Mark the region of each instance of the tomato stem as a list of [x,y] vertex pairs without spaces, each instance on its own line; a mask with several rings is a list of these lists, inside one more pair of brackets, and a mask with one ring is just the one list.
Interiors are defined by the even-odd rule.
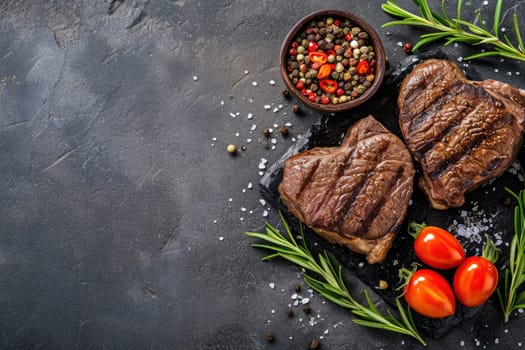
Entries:
[[486,240],[483,245],[482,249],[482,253],[481,257],[482,257],[494,264],[496,263],[499,257],[499,255],[500,249],[496,247],[496,246],[493,240],[487,235],[485,235],[486,239]]
[[422,223],[418,223],[414,221],[411,221],[409,224],[408,228],[408,232],[415,240],[421,232],[426,226],[427,228],[427,224],[423,222]]
[[403,293],[400,295],[404,295],[405,288],[408,284],[412,276],[417,270],[420,265],[415,262],[411,264],[412,268],[413,269],[409,269],[405,267],[400,268],[398,273],[399,277],[402,282],[402,284],[395,290],[399,290],[403,289]]

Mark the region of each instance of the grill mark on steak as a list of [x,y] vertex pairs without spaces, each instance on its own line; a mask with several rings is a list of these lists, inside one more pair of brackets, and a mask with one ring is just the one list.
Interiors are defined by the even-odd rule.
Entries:
[[301,199],[303,193],[305,193],[307,188],[311,183],[311,180],[318,168],[320,163],[320,159],[316,159],[314,164],[315,165],[311,167],[302,180],[297,194],[297,199]]
[[[377,142],[378,147],[374,149],[374,153],[370,152],[368,155],[372,154],[373,158],[368,160],[366,171],[361,176],[360,181],[352,187],[352,191],[349,200],[346,201],[343,207],[346,207],[346,205],[353,206],[356,199],[365,187],[365,185],[375,170],[382,160],[381,155],[387,148],[388,144],[385,142]],[[357,147],[353,147],[352,152],[348,152],[343,161],[337,164],[336,177],[334,177],[330,184],[328,189],[319,203],[315,210],[316,213],[322,213],[329,203],[326,199],[334,196],[337,188],[341,185],[341,178],[352,165],[352,160],[354,160],[359,149]],[[319,215],[313,220],[312,225],[320,225],[324,220],[323,216]],[[337,230],[339,229],[341,220],[334,220],[330,226],[330,229]],[[371,137],[367,137],[360,141],[365,142]],[[340,213],[334,217],[342,217]],[[348,210],[342,210],[347,215]]]
[[461,148],[457,149],[446,158],[442,158],[441,161],[434,162],[427,172],[427,174],[430,178],[434,179],[438,178],[448,171],[451,167],[455,165],[461,160],[467,156],[472,152],[474,148],[478,147],[481,143],[491,138],[494,134],[496,130],[495,128],[489,127],[473,135],[468,142],[462,144]]
[[[394,176],[390,177],[381,197],[376,199],[376,201],[372,204],[367,212],[360,218],[358,226],[355,232],[355,235],[361,237],[367,237],[367,229],[371,224],[377,217],[381,210],[386,204],[390,197],[386,195],[391,193],[390,191],[401,177],[402,177],[404,172],[404,168],[402,165],[398,165]],[[340,220],[338,224],[338,229],[341,230],[344,220]],[[374,174],[372,174],[366,183],[372,182]],[[346,220],[348,215],[351,212],[350,207],[345,216]],[[361,190],[366,187],[362,185]],[[372,172],[375,173],[375,168]],[[356,203],[355,200],[352,205]]]
[[[413,150],[414,154],[418,159],[422,159],[432,150],[438,145],[440,141],[446,139],[451,136],[456,132],[456,128],[461,126],[461,123],[473,113],[475,113],[477,107],[480,103],[484,103],[483,99],[492,99],[488,94],[481,89],[468,85],[455,85],[460,88],[443,96],[443,99],[447,99],[446,104],[439,104],[430,108],[424,112],[426,119],[429,123],[433,123],[435,119],[439,120],[439,124],[441,128],[432,138],[425,139],[425,142],[414,145]],[[420,129],[422,129],[420,125],[416,128],[413,123],[410,127],[410,132],[416,132]],[[454,111],[454,113],[445,116],[439,111]],[[457,100],[453,97],[457,97]]]
[[[424,110],[418,115],[414,115],[410,127],[411,132],[420,128],[424,123],[428,123],[435,113],[446,106],[454,96],[461,92],[463,86],[457,82],[454,82],[451,87],[450,91],[444,91],[439,95],[436,94],[436,98],[426,105]],[[408,107],[403,112],[407,114],[411,113]]]

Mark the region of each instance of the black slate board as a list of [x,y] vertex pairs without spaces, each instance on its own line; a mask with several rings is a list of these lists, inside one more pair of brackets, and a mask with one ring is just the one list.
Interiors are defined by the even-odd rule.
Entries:
[[[423,193],[415,186],[411,204],[404,224],[397,236],[383,264],[368,265],[363,256],[356,254],[341,246],[328,243],[306,227],[305,238],[314,251],[326,250],[333,254],[341,264],[375,291],[387,303],[395,309],[395,298],[401,293],[395,289],[401,284],[397,273],[402,266],[409,267],[414,262],[420,262],[414,254],[412,246],[413,238],[407,234],[407,223],[411,221],[421,222],[446,228],[453,224],[455,220],[461,223],[465,213],[480,213],[478,220],[485,220],[485,226],[491,226],[486,234],[496,234],[495,239],[503,242],[499,247],[501,251],[501,257],[497,265],[501,270],[505,263],[508,255],[508,245],[513,233],[513,206],[508,203],[509,196],[504,187],[517,191],[524,186],[515,174],[507,173],[467,194],[466,203],[462,208],[439,211],[432,208]],[[259,183],[262,194],[274,207],[282,212],[292,228],[299,232],[299,223],[287,210],[280,200],[277,189],[282,177],[283,162],[290,156],[304,150],[319,146],[334,146],[340,143],[348,127],[358,119],[371,114],[391,131],[402,139],[398,123],[396,102],[398,87],[403,79],[417,63],[429,58],[449,58],[443,53],[437,50],[410,56],[400,63],[398,67],[390,70],[380,91],[365,107],[342,114],[324,114],[265,174]],[[414,317],[419,328],[428,335],[437,339],[466,319],[474,316],[479,308],[467,308],[458,304],[456,314],[448,318],[436,320],[420,316],[414,312]],[[467,255],[474,255],[481,251],[482,243],[470,240],[463,236],[457,236],[467,250]],[[475,80],[482,79],[476,71],[464,69],[468,78]],[[387,280],[389,288],[382,290],[377,288],[379,280]],[[453,271],[445,271],[444,276],[451,280]],[[416,164],[416,182],[420,173]],[[525,152],[521,151],[519,157],[520,162]],[[495,302],[495,297],[489,302]]]

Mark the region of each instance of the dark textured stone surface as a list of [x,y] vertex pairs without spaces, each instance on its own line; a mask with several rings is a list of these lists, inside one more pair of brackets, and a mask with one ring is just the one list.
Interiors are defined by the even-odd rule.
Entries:
[[[277,60],[281,39],[297,19],[314,10],[331,7],[350,10],[368,19],[378,30],[393,65],[405,56],[397,42],[414,39],[417,32],[406,28],[378,29],[389,18],[380,9],[381,1],[252,1],[110,0],[58,1],[4,0],[0,6],[0,349],[303,349],[320,336],[322,349],[374,349],[413,348],[415,343],[403,337],[355,326],[350,314],[314,295],[310,304],[317,324],[312,326],[300,309],[292,319],[285,315],[294,283],[301,281],[297,269],[284,262],[265,263],[242,232],[262,229],[264,220],[279,222],[274,210],[265,218],[256,187],[259,178],[258,165],[263,157],[271,164],[291,145],[291,139],[307,130],[320,115],[304,108],[301,116],[291,113],[292,100],[283,100]],[[489,304],[476,316],[439,340],[429,340],[429,348],[517,348],[525,321],[521,313],[504,325],[496,306]],[[504,80],[524,89],[520,64],[495,58],[474,64],[483,77]],[[262,129],[292,122],[288,139],[274,132],[275,150],[263,148]],[[479,6],[486,15],[495,1],[487,5],[467,3],[464,11],[471,19]],[[224,150],[230,142],[247,148],[233,158]],[[447,53],[460,57],[472,51],[462,46],[446,48]],[[516,3],[520,18],[525,18],[523,1],[512,1],[506,7]],[[271,330],[276,340],[270,344],[264,337]],[[358,293],[363,286],[357,281],[354,288]],[[272,112],[281,103],[282,111]],[[508,22],[512,10],[503,18]]]

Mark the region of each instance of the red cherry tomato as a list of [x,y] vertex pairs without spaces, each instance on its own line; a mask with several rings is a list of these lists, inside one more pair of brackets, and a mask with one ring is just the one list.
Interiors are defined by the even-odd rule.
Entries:
[[433,226],[427,226],[423,224],[410,223],[410,228],[416,238],[414,242],[414,250],[418,258],[426,264],[437,269],[450,269],[459,265],[465,260],[465,252],[463,247],[459,241],[449,232],[441,228]]
[[464,261],[457,269],[454,275],[453,282],[454,291],[459,302],[468,307],[473,307],[478,306],[486,302],[494,292],[498,284],[498,271],[494,264],[485,258],[477,256],[471,256]]
[[455,313],[456,304],[453,290],[443,276],[433,270],[425,269],[421,269],[414,272],[411,276],[408,283],[405,287],[404,298],[408,305],[414,310],[422,315],[431,318],[442,318],[450,316]]

